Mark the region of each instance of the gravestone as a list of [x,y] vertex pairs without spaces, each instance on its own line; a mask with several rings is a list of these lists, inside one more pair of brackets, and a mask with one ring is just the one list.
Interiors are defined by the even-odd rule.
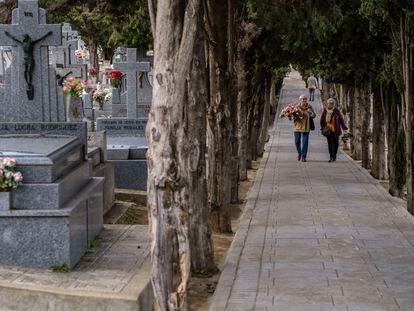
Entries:
[[73,30],[71,25],[68,23],[64,23],[62,27],[63,42],[63,46],[68,49],[69,53],[68,54],[68,59],[71,65],[72,64],[80,64],[81,62],[76,56],[75,51],[79,49],[79,34],[78,32]]
[[8,25],[0,24],[0,46],[13,46],[13,62],[11,66],[11,89],[10,100],[6,102],[7,106],[3,111],[2,120],[22,122],[27,121],[47,122],[58,121],[58,108],[56,102],[51,105],[50,98],[49,63],[47,46],[56,46],[61,45],[62,40],[61,29],[61,25],[56,25],[46,24],[46,17],[44,9],[38,9],[38,1],[22,0],[18,0],[18,8],[14,9],[12,13],[12,24]]
[[137,110],[137,89],[138,81],[137,72],[150,72],[150,62],[137,62],[137,49],[133,48],[127,48],[127,62],[122,62],[114,63],[114,69],[120,71],[126,75],[126,94],[127,116],[128,119],[134,119],[138,117]]
[[137,110],[138,118],[147,118],[150,111],[152,101],[153,81],[153,68],[151,71],[140,74],[138,81],[138,89]]
[[107,149],[109,162],[114,165],[115,175],[115,186],[118,188],[146,190],[147,174],[147,164],[146,160],[147,144],[145,136],[145,131],[147,122],[146,118],[137,119],[115,118],[103,119],[105,118],[97,118],[97,131],[105,131],[107,134]]
[[[66,264],[70,267],[74,266],[87,249],[89,244],[99,232],[103,224],[103,178],[92,177],[91,164],[88,160],[87,139],[87,123],[73,123],[51,122],[50,80],[47,51],[42,47],[61,37],[60,25],[45,25],[46,18],[44,10],[38,8],[38,1],[19,0],[17,9],[13,11],[13,25],[0,25],[0,44],[11,44],[5,38],[11,36],[13,41],[25,36],[26,43],[33,39],[44,39],[33,46],[33,59],[22,51],[18,43],[14,49],[13,67],[10,73],[17,72],[13,86],[17,91],[18,97],[8,108],[23,115],[21,122],[0,122],[0,157],[11,157],[17,159],[17,169],[22,172],[24,180],[22,185],[8,193],[10,200],[6,202],[0,200],[0,263],[5,264],[46,268],[56,265]],[[31,66],[33,77],[40,78],[30,87],[27,64]],[[41,98],[46,91],[48,95],[48,100]],[[26,71],[26,77],[20,76]]]

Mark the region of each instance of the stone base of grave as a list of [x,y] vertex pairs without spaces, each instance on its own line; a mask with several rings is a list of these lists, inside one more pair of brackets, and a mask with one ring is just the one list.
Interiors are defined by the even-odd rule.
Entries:
[[154,298],[150,279],[151,275],[151,265],[149,261],[150,243],[147,226],[105,225],[99,237],[99,245],[90,249],[70,273],[51,272],[51,270],[31,269],[0,265],[0,298],[2,310],[60,310],[64,311],[75,310],[81,310],[152,311]]
[[[81,191],[77,193],[75,197],[59,209],[13,209],[0,212],[0,259],[0,263],[5,264],[10,264],[28,267],[37,267],[48,268],[55,265],[67,264],[71,268],[77,263],[87,248],[89,243],[101,230],[103,221],[102,204],[103,178],[94,178],[83,186]],[[31,196],[31,192],[23,191],[31,186],[35,187],[44,185],[25,185],[18,190]],[[56,183],[54,186],[57,194],[61,193]],[[51,201],[55,203],[58,199]]]
[[131,160],[110,160],[109,162],[113,164],[114,168],[115,176],[115,187],[117,188],[132,189],[146,191],[147,189],[147,160]]

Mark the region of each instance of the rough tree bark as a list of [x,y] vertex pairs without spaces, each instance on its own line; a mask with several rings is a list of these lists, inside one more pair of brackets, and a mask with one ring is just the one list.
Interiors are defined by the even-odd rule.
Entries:
[[230,207],[232,183],[231,175],[232,163],[232,141],[233,137],[232,126],[232,121],[230,95],[231,97],[229,63],[227,49],[228,37],[227,33],[228,27],[228,3],[217,0],[206,0],[206,22],[209,35],[209,66],[210,88],[210,105],[208,109],[208,139],[209,145],[208,152],[209,170],[208,177],[209,200],[211,215],[211,222],[213,230],[219,232],[232,232],[231,225],[231,212]]
[[413,153],[414,149],[414,87],[414,64],[413,60],[414,56],[412,45],[413,41],[410,35],[412,25],[408,16],[404,16],[400,21],[401,51],[402,75],[404,84],[403,101],[405,108],[405,126],[406,140],[407,184],[407,208],[410,213],[414,215],[414,196],[413,192],[414,188],[414,157]]
[[[192,158],[198,161],[198,165],[193,164],[189,166],[190,170],[189,179],[189,192],[190,218],[189,229],[191,264],[191,270],[194,275],[210,275],[216,272],[217,268],[214,262],[214,253],[211,228],[209,218],[207,187],[206,176],[206,140],[207,128],[206,111],[209,99],[207,87],[208,71],[207,67],[203,25],[199,24],[197,39],[194,50],[194,56],[190,74],[187,80],[188,86],[187,114],[188,121],[186,122],[188,126],[186,130],[190,147],[189,153],[193,152],[197,153]],[[201,17],[198,23],[202,23]]]
[[361,101],[361,107],[362,115],[361,122],[362,120],[361,127],[361,158],[362,164],[361,162],[362,167],[366,168],[366,169],[370,168],[370,152],[369,148],[370,142],[370,130],[369,128],[371,116],[370,93],[370,89],[367,85],[366,87],[360,88],[359,92]]
[[353,133],[352,146],[352,158],[355,160],[362,160],[362,126],[363,120],[362,101],[359,88],[355,88],[354,91],[352,118]]
[[257,143],[257,155],[261,157],[264,153],[264,149],[268,136],[268,132],[270,113],[270,103],[271,81],[271,74],[268,72],[264,78],[264,100],[261,104],[263,108],[262,113],[260,125],[259,135]]
[[386,158],[385,131],[385,115],[381,99],[381,92],[379,87],[374,89],[373,98],[373,138],[372,161],[372,167],[371,174],[376,178],[382,180],[387,178],[386,170]]
[[150,228],[152,235],[151,253],[152,265],[152,281],[158,309],[162,311],[167,310],[187,310],[187,285],[190,272],[190,251],[188,235],[189,221],[189,173],[198,169],[200,149],[188,142],[185,132],[188,126],[186,118],[185,103],[187,92],[187,79],[191,68],[200,10],[200,0],[158,0],[157,5],[154,47],[154,76],[153,99],[147,125],[146,134],[148,145],[148,190],[147,201],[150,218]]

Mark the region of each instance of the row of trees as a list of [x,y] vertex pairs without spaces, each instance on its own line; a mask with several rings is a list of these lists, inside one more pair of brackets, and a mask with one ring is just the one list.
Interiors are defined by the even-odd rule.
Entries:
[[231,0],[225,2],[216,0],[164,1],[148,1],[154,36],[154,78],[153,100],[147,128],[149,177],[148,182],[148,205],[150,213],[152,236],[153,285],[160,310],[180,310],[186,308],[186,287],[191,273],[211,273],[216,271],[211,236],[212,231],[232,233],[230,204],[238,201],[238,182],[247,178],[247,170],[255,159],[263,154],[271,114],[276,109],[271,101],[287,71],[287,60],[284,68],[275,71],[266,55],[270,46],[269,36],[250,18],[247,2]]
[[[149,0],[155,38],[155,76],[154,97],[147,133],[150,142],[149,162],[149,202],[152,224],[155,293],[161,310],[185,309],[186,286],[190,268],[209,269],[208,264],[212,262],[210,232],[206,219],[209,212],[213,230],[231,232],[229,203],[236,198],[237,180],[246,178],[246,170],[252,158],[261,154],[267,134],[268,110],[272,108],[271,96],[284,75],[289,64],[299,69],[305,78],[312,72],[320,75],[324,82],[324,97],[336,96],[343,110],[350,118],[352,156],[379,178],[390,178],[390,194],[401,196],[406,187],[408,210],[413,214],[413,108],[413,21],[414,3],[410,1],[364,0],[301,1],[267,0],[224,1],[213,0],[163,1]],[[205,162],[203,149],[206,130],[208,138],[208,192],[203,184]],[[197,262],[199,253],[207,260]],[[206,210],[206,192],[209,204]]]
[[[263,154],[269,124],[275,111],[275,96],[288,69],[289,61],[275,50],[267,32],[256,24],[246,1],[204,1],[198,0],[156,1],[70,0],[40,0],[40,6],[47,9],[49,22],[68,22],[79,32],[89,49],[93,66],[98,69],[98,50],[103,51],[105,59],[111,59],[115,46],[136,47],[144,51],[153,47],[155,52],[153,101],[147,129],[149,178],[148,183],[148,202],[152,235],[153,286],[160,310],[185,309],[187,284],[190,274],[211,274],[217,271],[214,259],[212,232],[232,233],[230,204],[238,202],[238,182],[247,179],[247,170],[257,158]],[[0,8],[0,17],[5,22],[10,22],[10,10],[17,6],[17,0],[7,0]],[[275,67],[269,55],[279,59],[279,66]]]

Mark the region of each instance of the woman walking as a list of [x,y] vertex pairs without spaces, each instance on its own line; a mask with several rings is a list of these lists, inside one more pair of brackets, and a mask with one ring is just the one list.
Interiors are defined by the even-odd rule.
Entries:
[[298,153],[297,160],[299,161],[306,162],[308,149],[309,139],[309,135],[311,128],[311,124],[312,120],[316,115],[311,105],[308,104],[307,97],[306,95],[302,95],[299,97],[298,112],[299,110],[298,117],[294,118],[293,126],[295,141],[296,148]]
[[345,124],[343,117],[341,113],[335,106],[337,102],[332,98],[328,98],[327,102],[321,117],[320,124],[323,135],[327,137],[328,146],[330,157],[329,162],[335,162],[336,160],[339,144],[339,138],[342,133],[342,129],[345,130],[349,130]]

